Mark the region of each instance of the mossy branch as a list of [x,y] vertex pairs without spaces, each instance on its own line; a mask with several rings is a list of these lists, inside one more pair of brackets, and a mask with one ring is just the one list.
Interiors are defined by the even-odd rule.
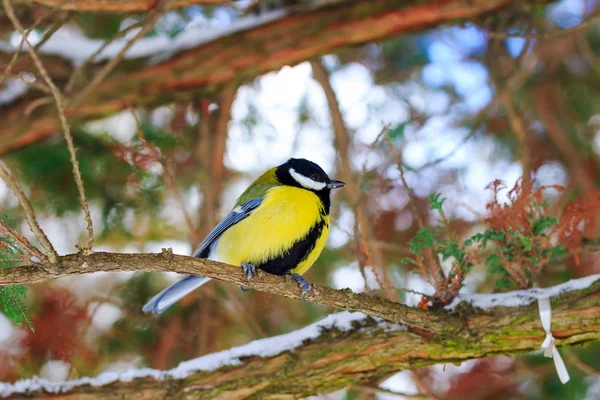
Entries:
[[[238,348],[202,357],[173,371],[142,370],[129,372],[121,376],[110,373],[94,379],[53,383],[38,380],[18,382],[14,385],[0,385],[0,394],[12,399],[35,398],[103,399],[108,398],[130,399],[149,398],[178,399],[294,399],[316,394],[329,393],[351,385],[372,382],[399,370],[443,363],[459,363],[466,360],[502,354],[509,355],[525,353],[538,350],[545,337],[539,318],[537,303],[515,307],[494,307],[484,311],[460,306],[460,317],[417,310],[398,319],[414,322],[416,315],[430,318],[435,336],[427,338],[397,324],[379,322],[369,318],[356,318],[349,329],[326,328],[307,338],[304,330],[260,341]],[[552,298],[553,313],[552,330],[558,345],[575,344],[600,339],[600,278],[585,289],[568,291]],[[150,254],[138,255],[100,254],[86,269],[115,270],[115,261],[127,261],[122,270],[131,267],[131,262],[142,261],[148,262],[141,270],[181,270],[195,267],[214,274],[213,267],[233,275],[227,280],[238,283],[242,280],[239,268],[198,260],[188,262],[189,257]],[[287,289],[289,297],[298,297],[300,291],[280,277],[262,274],[252,286],[273,293]],[[84,257],[70,256],[65,259],[65,275],[69,275]],[[342,292],[320,287],[321,294],[310,299],[329,299]],[[40,280],[49,278],[35,266],[14,269],[26,269]],[[405,306],[382,303],[383,308],[404,310]],[[370,302],[370,296],[354,295],[361,303]],[[267,350],[276,343],[280,351]],[[22,280],[12,271],[7,275]],[[418,320],[419,325],[427,320]]]

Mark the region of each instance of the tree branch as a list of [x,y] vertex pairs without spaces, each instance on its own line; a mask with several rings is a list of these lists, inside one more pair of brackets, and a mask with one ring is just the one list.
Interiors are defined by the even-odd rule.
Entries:
[[[435,0],[396,2],[381,0],[340,0],[333,2],[322,2],[317,6],[300,7],[293,10],[285,10],[257,18],[242,19],[219,34],[215,32],[216,39],[204,42],[200,37],[195,47],[178,53],[169,60],[145,67],[139,60],[134,64],[123,63],[80,104],[66,110],[72,121],[82,121],[109,116],[131,106],[152,106],[191,99],[199,95],[212,95],[233,82],[239,84],[286,65],[295,65],[309,58],[341,50],[345,48],[457,21],[473,19],[514,4],[516,0]],[[52,134],[60,129],[60,123],[48,107],[40,107],[36,112],[36,118],[22,118],[23,109],[32,99],[15,103],[0,111],[0,120],[4,128],[0,136],[0,153],[21,146]],[[232,51],[232,43],[244,44],[241,50]]]
[[[157,0],[61,0],[17,0],[17,3],[27,4],[32,6],[41,5],[50,8],[61,10],[79,12],[98,12],[133,13],[149,11],[155,6]],[[227,3],[231,0],[171,0],[168,5],[167,10],[179,9],[193,5],[214,5]]]
[[[85,274],[102,271],[107,272],[126,271],[149,272],[173,272],[206,276],[214,279],[246,286],[256,290],[295,299],[302,299],[302,293],[296,282],[288,278],[261,272],[249,283],[241,268],[209,260],[178,255],[166,250],[161,254],[127,254],[96,252],[88,256],[73,254],[59,257],[58,273],[56,275],[46,272],[42,264],[35,264],[12,268],[0,269],[0,286],[4,285],[36,283],[62,277]],[[342,290],[335,290],[327,287],[319,286],[316,293],[311,293],[304,297],[306,301],[354,311],[358,311],[390,321],[403,324],[418,331],[423,335],[430,337],[443,327],[453,326],[458,329],[461,324],[459,320],[441,313],[426,312],[422,310],[371,296],[357,294],[348,289]]]
[[165,6],[169,3],[169,0],[159,0],[156,6],[144,21],[140,29],[121,49],[118,54],[109,61],[92,79],[79,93],[77,93],[69,103],[70,106],[75,106],[84,100],[91,92],[95,90],[97,86],[101,84],[104,79],[112,72],[125,56],[128,50],[133,46],[135,42],[144,37],[153,27],[158,19],[163,15]]
[[30,257],[36,257],[40,260],[44,260],[46,258],[44,254],[39,251],[32,243],[23,236],[6,225],[0,216],[0,232],[3,232],[14,240],[20,249],[25,251]]
[[40,244],[44,249],[46,253],[45,256],[51,264],[55,264],[58,260],[58,254],[38,223],[32,206],[22,189],[8,171],[0,163],[0,178],[2,178],[8,186],[17,199],[22,209],[29,226],[31,230]]
[[[0,395],[11,399],[68,398],[104,399],[108,396],[124,399],[153,398],[176,399],[239,399],[259,396],[264,399],[294,399],[315,394],[329,393],[351,385],[371,382],[399,370],[426,366],[441,363],[459,363],[465,360],[503,354],[514,355],[538,350],[545,337],[539,318],[537,303],[513,307],[504,306],[475,310],[463,307],[460,313],[460,324],[439,325],[436,337],[426,339],[396,324],[373,320],[360,314],[341,313],[331,315],[323,320],[294,332],[261,340],[185,362],[173,370],[163,371],[147,369],[129,371],[122,374],[107,372],[97,377],[64,382],[50,382],[40,379],[20,381],[14,384],[0,384]],[[600,339],[600,274],[543,290],[557,296],[552,298],[553,310],[552,331],[559,345],[575,344]],[[518,298],[514,293],[491,295],[500,304],[509,304],[508,300]],[[144,257],[163,258],[159,255],[143,255]],[[529,291],[534,299],[540,292]],[[527,297],[527,292],[520,291],[521,296]]]

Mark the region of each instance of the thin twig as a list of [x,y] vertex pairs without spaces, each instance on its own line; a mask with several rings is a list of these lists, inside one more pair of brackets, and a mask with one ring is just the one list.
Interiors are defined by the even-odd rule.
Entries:
[[531,164],[529,152],[529,148],[527,144],[527,133],[525,128],[523,125],[523,121],[515,109],[512,97],[508,92],[504,97],[504,103],[510,125],[518,141],[518,148],[520,152],[521,163],[523,168],[523,185],[526,189],[531,186]]
[[0,77],[0,86],[1,86],[9,75],[20,54],[21,51],[26,37],[24,34],[16,50],[6,68],[2,75]]
[[0,217],[0,230],[8,235],[13,238],[20,248],[30,255],[32,257],[36,257],[42,262],[47,261],[46,256],[41,252],[28,240],[23,236],[6,225],[4,221]]
[[[375,245],[370,226],[367,226],[367,219],[364,202],[364,193],[361,189],[367,174],[367,169],[368,157],[366,157],[362,166],[360,175],[358,177],[354,189],[359,193],[356,192],[353,206],[356,214],[356,220],[354,226],[354,235],[357,239],[358,251],[362,250],[364,254],[367,264],[372,266],[373,273],[378,284],[388,298],[396,300],[395,295],[396,291],[393,291],[387,283],[391,283],[385,268],[380,268],[384,279],[381,279],[378,272],[375,268],[376,263],[373,259],[372,252],[376,252],[377,260],[382,260],[381,246]],[[388,132],[390,124],[385,124],[373,142],[367,147],[366,155],[370,154],[381,140]],[[363,270],[365,266],[361,266],[361,270],[366,284],[367,280]]]
[[[426,226],[419,211],[417,205],[416,197],[406,181],[404,168],[400,153],[395,151],[393,143],[389,135],[385,135],[385,139],[390,149],[393,162],[396,164],[399,171],[402,184],[408,196],[410,205],[417,221],[417,224],[420,230]],[[429,259],[426,263],[429,269],[429,273],[433,279],[434,283],[432,285],[436,291],[441,293],[445,286],[446,278],[438,256],[431,248],[426,250],[426,255]],[[418,262],[419,266],[424,279],[431,284],[422,262]]]
[[186,223],[189,232],[192,236],[195,232],[192,220],[186,209],[184,200],[177,189],[173,178],[168,169],[167,165],[156,146],[151,145],[146,139],[137,116],[133,110],[130,111],[136,123],[137,133],[138,137],[142,143],[152,154],[156,162],[161,163],[164,178],[167,185],[178,202]]
[[487,106],[481,109],[474,117],[474,122],[468,134],[448,153],[438,158],[423,165],[416,170],[419,172],[437,165],[448,159],[454,155],[470,140],[474,137],[486,121],[486,115],[487,111],[497,106],[500,101],[507,95],[513,92],[520,87],[523,83],[535,70],[534,66],[525,59],[527,55],[530,39],[527,40],[521,52],[515,61],[519,67],[515,72],[508,77],[503,85],[497,89],[497,93]]
[[104,67],[104,68],[97,73],[88,85],[81,90],[69,103],[69,106],[73,106],[78,104],[86,98],[113,70],[124,57],[128,50],[132,47],[135,42],[146,35],[152,28],[156,22],[163,14],[167,4],[171,0],[160,0],[154,9],[149,14],[140,30]]
[[414,290],[401,287],[391,286],[387,287],[385,287],[380,289],[366,290],[361,293],[369,295],[377,294],[381,293],[381,290],[393,290],[401,292],[406,293],[414,294],[423,297],[429,296],[425,293]]
[[419,228],[423,228],[425,225],[423,220],[418,210],[416,203],[416,199],[414,194],[412,190],[409,186],[406,180],[405,175],[404,167],[402,162],[401,157],[399,152],[395,151],[393,142],[388,134],[385,137],[386,142],[389,146],[393,161],[396,164],[399,171],[402,184],[407,193],[409,200],[410,205],[417,220],[418,226]]
[[31,27],[27,29],[27,31],[23,34],[16,50],[2,75],[0,78],[0,87],[5,80],[9,75],[21,52],[26,40],[29,35],[38,25],[44,18],[40,18],[34,22]]
[[469,132],[451,151],[444,155],[423,165],[416,170],[419,172],[429,168],[433,167],[441,163],[455,155],[469,140],[473,138],[483,124],[485,120],[483,111],[478,116],[476,122],[472,126]]
[[44,35],[34,47],[36,51],[47,42],[53,34],[65,24],[68,20],[72,18],[74,14],[65,13],[54,23],[50,29],[44,33]]
[[[40,91],[49,95],[51,95],[51,91],[44,83],[36,81],[37,80],[28,80],[21,74],[17,76],[19,80],[20,80],[29,86]],[[49,102],[53,102],[51,97],[45,98],[44,97],[40,99],[49,99]]]
[[53,102],[53,98],[50,96],[48,97],[41,97],[33,101],[26,106],[23,111],[23,115],[26,117],[30,117],[34,110],[41,106],[49,104]]
[[405,246],[401,246],[396,244],[391,243],[382,241],[375,240],[372,242],[374,246],[387,250],[401,252],[406,252],[410,251],[410,248]]
[[[0,86],[9,75],[21,52],[26,40],[31,32],[35,29],[47,18],[53,15],[55,13],[50,13],[50,14],[42,16],[35,21],[26,31],[22,36],[18,46],[10,61],[0,79]],[[44,44],[60,27],[65,22],[72,16],[67,13],[54,24],[52,28],[46,32],[42,38],[35,46],[36,50]]]
[[[64,100],[60,91],[51,79],[35,49],[27,42],[27,49],[35,65],[43,79],[50,89],[52,93],[58,113],[69,152],[76,184],[78,189],[80,202],[85,215],[85,219],[87,224],[88,240],[87,247],[81,250],[85,253],[90,253],[93,243],[93,227],[88,204],[86,199],[85,192],[74,145],[68,122],[65,115],[65,111]],[[16,16],[10,0],[2,0],[9,18],[17,30],[23,35],[25,30]]]
[[[365,267],[370,266],[377,282],[380,287],[386,287],[387,276],[385,270],[382,266],[382,258],[378,250],[371,245],[372,229],[368,222],[367,213],[361,188],[362,180],[356,180],[353,175],[350,160],[351,139],[335,93],[331,85],[328,71],[320,61],[312,60],[311,65],[314,79],[322,88],[325,93],[331,117],[336,147],[339,157],[339,166],[342,178],[346,182],[349,204],[353,209],[355,215],[354,236],[359,254],[359,260],[360,270],[366,283]],[[381,133],[372,145],[376,145],[383,133]],[[384,127],[381,132],[386,132],[388,127]]]
[[38,241],[42,246],[46,252],[46,256],[50,264],[56,264],[58,260],[58,255],[52,244],[48,239],[38,223],[31,205],[25,194],[17,183],[1,163],[0,166],[0,176],[6,183],[17,198],[26,218],[30,228]]
[[75,69],[71,75],[65,87],[65,93],[70,93],[72,90],[78,78],[86,67],[93,62],[96,57],[112,43],[116,40],[124,36],[132,30],[143,26],[146,21],[142,21],[129,26],[120,31],[111,38],[106,41],[91,55],[84,61],[82,65]]

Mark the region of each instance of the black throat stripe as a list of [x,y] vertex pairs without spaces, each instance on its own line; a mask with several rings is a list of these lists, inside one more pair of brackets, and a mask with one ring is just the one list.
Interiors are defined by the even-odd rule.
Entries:
[[302,262],[307,259],[310,253],[314,250],[317,241],[323,233],[324,226],[328,228],[328,224],[322,216],[319,222],[311,228],[305,237],[295,242],[290,249],[275,258],[261,264],[255,264],[250,260],[246,261],[271,274],[279,275],[283,275],[295,268]]

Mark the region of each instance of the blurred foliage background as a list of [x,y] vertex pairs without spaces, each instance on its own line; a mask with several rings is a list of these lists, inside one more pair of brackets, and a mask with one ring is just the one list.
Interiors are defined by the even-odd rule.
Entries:
[[[292,156],[308,158],[320,164],[331,176],[351,183],[334,197],[332,233],[327,248],[307,276],[311,282],[376,294],[415,305],[436,291],[408,259],[420,226],[440,226],[440,210],[457,242],[490,229],[488,205],[495,195],[485,187],[500,178],[510,190],[519,180],[534,187],[559,184],[565,190],[544,193],[545,215],[558,219],[565,205],[600,187],[600,29],[596,0],[565,0],[547,3],[520,2],[476,19],[350,47],[274,71],[209,94],[200,91],[156,106],[140,106],[91,121],[72,121],[75,143],[96,232],[95,251],[156,252],[171,246],[175,253],[188,254],[228,211],[241,191],[259,174]],[[141,307],[151,296],[178,277],[173,274],[110,273],[69,278],[28,287],[25,305],[35,333],[16,316],[0,315],[0,380],[11,381],[36,375],[55,380],[96,375],[103,371],[142,367],[166,369],[197,356],[302,327],[336,310],[257,292],[242,292],[235,286],[213,281],[158,317],[141,314]],[[511,358],[505,356],[399,373],[381,384],[386,389],[444,399],[600,399],[600,342],[564,350],[572,380],[562,386],[551,362],[540,354]],[[59,132],[4,152],[2,159],[26,189],[42,225],[60,254],[73,253],[86,236],[67,148]],[[299,5],[284,1],[236,2],[210,6],[191,6],[165,13],[139,43],[159,39],[168,43],[196,28],[199,36],[226,30],[237,23]],[[66,12],[57,31],[38,50],[46,56],[70,58],[56,48],[91,49],[144,19],[144,14]],[[550,285],[600,272],[598,253],[578,250],[544,264],[528,284]],[[4,130],[17,104],[21,110],[41,93],[28,83],[39,78],[17,69],[3,76],[0,88],[0,119]],[[515,282],[498,285],[503,269],[480,260],[470,267],[462,291],[489,292],[513,288]],[[0,201],[5,223],[33,240],[15,199],[0,183]],[[4,24],[0,30],[0,53],[12,55],[22,37]],[[395,398],[399,396],[362,390],[357,386],[326,398]],[[579,228],[585,240],[599,237],[592,218]],[[54,25],[46,21],[30,34],[39,43]],[[129,57],[119,67],[120,74],[146,65]],[[446,201],[432,211],[430,195],[438,192]],[[511,203],[506,189],[498,193],[498,204]],[[91,78],[84,69],[75,88],[83,86]],[[54,78],[63,89],[68,79]],[[20,118],[36,118],[35,110]],[[243,53],[243,42],[232,47]]]

